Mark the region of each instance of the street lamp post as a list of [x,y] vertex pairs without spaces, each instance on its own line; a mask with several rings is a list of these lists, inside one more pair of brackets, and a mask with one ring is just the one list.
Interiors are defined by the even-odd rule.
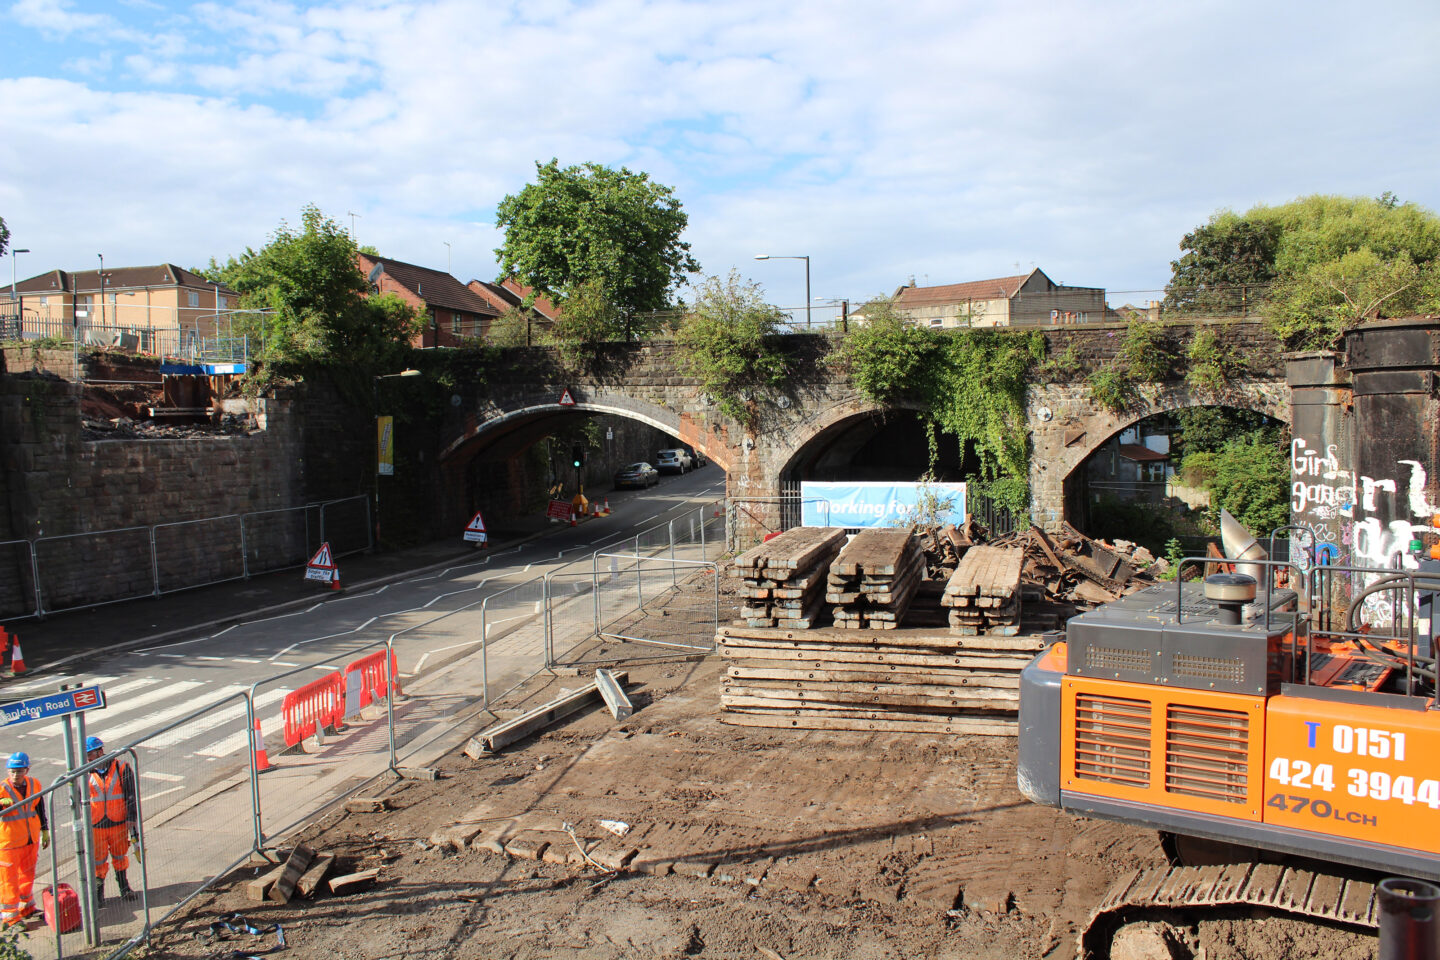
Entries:
[[380,513],[380,487],[379,478],[381,474],[382,457],[387,439],[393,451],[393,434],[388,438],[382,436],[380,430],[381,417],[379,402],[379,382],[386,379],[420,376],[421,370],[407,369],[397,373],[372,376],[372,385],[375,410],[376,450],[374,479],[374,512],[375,548],[379,549],[381,532]]
[[18,255],[31,252],[28,248],[12,248],[10,252],[12,259],[12,272],[11,301],[16,312],[17,328],[17,340],[19,335],[22,316],[17,291],[17,271],[16,264],[18,260]]
[[812,323],[811,307],[810,262],[809,255],[802,256],[758,255],[753,258],[757,260],[782,259],[791,259],[804,260],[805,266],[807,328],[811,327]]

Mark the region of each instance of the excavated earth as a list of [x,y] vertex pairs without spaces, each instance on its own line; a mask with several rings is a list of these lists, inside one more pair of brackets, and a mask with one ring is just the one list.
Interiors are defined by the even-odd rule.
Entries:
[[[1078,928],[1119,873],[1164,862],[1155,834],[1115,823],[1085,820],[1026,802],[1015,787],[1015,740],[1004,737],[794,731],[726,726],[719,707],[720,659],[627,665],[636,713],[618,723],[602,708],[588,710],[498,754],[473,761],[457,750],[440,762],[438,782],[400,781],[383,791],[395,808],[384,812],[332,815],[292,838],[337,855],[335,874],[378,868],[378,882],[362,892],[280,904],[248,900],[245,884],[270,867],[238,870],[158,933],[148,956],[160,958],[243,957],[275,946],[274,932],[207,939],[213,921],[238,911],[261,930],[282,923],[290,956],[339,958],[827,958],[1073,958]],[[1374,938],[1275,919],[1219,922],[1197,931],[1208,958],[1373,956]],[[543,703],[580,680],[546,674],[523,687],[516,708]],[[603,819],[630,826],[622,838],[600,826]]]

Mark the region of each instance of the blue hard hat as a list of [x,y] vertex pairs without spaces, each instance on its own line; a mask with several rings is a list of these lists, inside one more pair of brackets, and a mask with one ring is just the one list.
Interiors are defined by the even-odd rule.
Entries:
[[7,764],[7,769],[28,769],[31,764],[27,753],[22,751],[18,751],[10,755]]
[[104,742],[97,736],[87,736],[85,743],[85,749],[87,753],[91,751],[104,749]]

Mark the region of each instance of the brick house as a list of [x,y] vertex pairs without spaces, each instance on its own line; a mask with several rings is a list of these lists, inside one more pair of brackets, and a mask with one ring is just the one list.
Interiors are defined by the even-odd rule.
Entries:
[[[982,326],[1022,326],[1050,323],[1100,322],[1106,319],[1105,289],[1057,285],[1037,267],[1026,274],[946,285],[919,287],[912,282],[897,289],[892,298],[898,314],[933,327]],[[864,320],[862,313],[851,318]]]
[[[143,352],[161,354],[177,353],[198,340],[224,334],[229,312],[237,306],[238,293],[170,262],[151,266],[111,268],[74,272],[55,269],[16,284],[16,298],[19,302],[23,338],[75,336],[92,345],[130,345]],[[13,307],[7,287],[0,295],[0,303]]]
[[426,321],[422,330],[412,342],[418,347],[457,346],[466,340],[484,338],[490,324],[502,311],[448,273],[388,258],[357,253],[357,264],[368,279],[373,293],[395,293],[415,308]]
[[[498,283],[475,280],[470,281],[468,287],[502,313],[507,309],[520,306],[525,298],[533,294],[533,288],[523,284],[512,278],[506,278]],[[541,322],[551,322],[558,316],[559,308],[545,295],[537,295],[531,308]]]

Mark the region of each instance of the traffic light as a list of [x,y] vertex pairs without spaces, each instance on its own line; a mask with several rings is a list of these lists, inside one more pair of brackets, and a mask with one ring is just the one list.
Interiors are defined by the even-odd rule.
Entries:
[[584,451],[581,445],[576,444],[572,446],[572,467],[579,468],[583,465],[584,459]]

